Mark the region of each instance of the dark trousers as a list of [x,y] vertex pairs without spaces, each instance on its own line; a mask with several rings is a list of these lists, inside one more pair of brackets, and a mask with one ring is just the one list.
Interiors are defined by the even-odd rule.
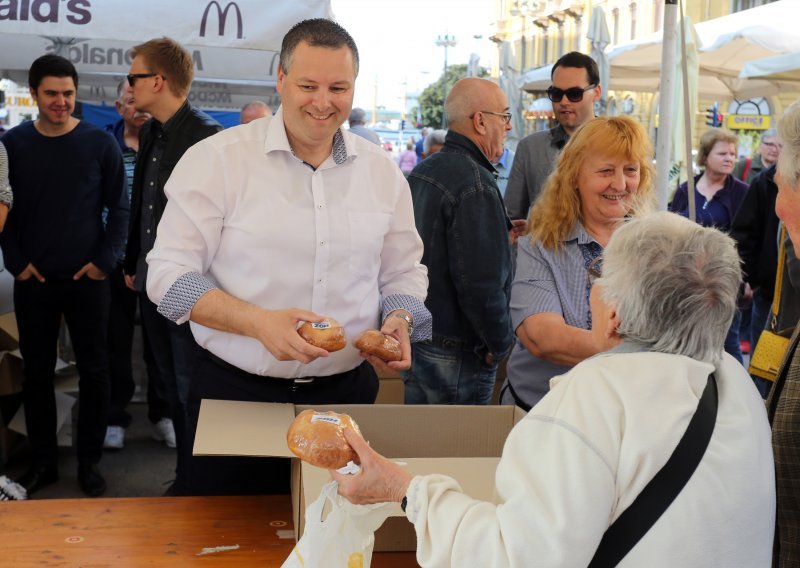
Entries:
[[109,404],[109,379],[106,337],[109,303],[109,286],[107,280],[95,281],[85,276],[78,281],[49,279],[42,284],[34,278],[14,282],[14,299],[24,371],[23,398],[29,442],[31,446],[34,465],[57,466],[57,422],[55,396],[53,384],[57,352],[57,342],[62,316],[66,323],[73,345],[79,377],[79,403],[77,441],[77,454],[79,463],[86,464],[97,463],[101,458]]
[[[187,452],[191,453],[194,443],[201,400],[208,399],[304,404],[373,404],[378,393],[378,378],[372,366],[365,362],[351,371],[332,376],[315,379],[313,383],[295,383],[290,379],[280,379],[251,375],[219,361],[206,351],[202,350],[191,382],[188,411],[189,416]],[[247,495],[288,493],[290,489],[290,460],[285,458],[235,457],[202,457],[187,455],[188,469],[187,484],[179,490],[185,495]]]
[[[110,306],[108,332],[109,365],[111,389],[108,425],[128,428],[131,422],[131,415],[125,410],[132,398],[136,388],[132,368],[132,348],[134,335],[135,317],[139,294],[126,286],[122,266],[118,266],[109,276],[110,294]],[[170,409],[152,352],[143,328],[143,356],[147,372],[147,389],[148,419],[154,423],[170,415]]]
[[189,378],[192,374],[197,358],[198,347],[192,336],[189,324],[177,325],[157,312],[157,307],[143,291],[140,295],[140,312],[143,331],[149,344],[170,408],[170,415],[175,430],[177,454],[176,473],[176,488],[181,485],[185,467],[184,463],[186,440],[186,402],[188,395]]

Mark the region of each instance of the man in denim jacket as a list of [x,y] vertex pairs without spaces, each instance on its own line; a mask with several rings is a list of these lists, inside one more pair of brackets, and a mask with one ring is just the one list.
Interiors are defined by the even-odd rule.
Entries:
[[412,347],[412,369],[405,374],[405,403],[410,404],[488,404],[491,399],[498,361],[504,357],[512,345],[513,335],[509,314],[509,298],[511,279],[511,259],[509,241],[510,224],[496,182],[497,171],[492,164],[502,155],[511,117],[507,97],[495,83],[484,79],[466,78],[456,83],[445,103],[448,131],[443,149],[420,163],[409,175],[416,225],[424,244],[423,264],[428,267],[429,283],[426,305],[433,317],[433,335],[430,341],[415,343]]

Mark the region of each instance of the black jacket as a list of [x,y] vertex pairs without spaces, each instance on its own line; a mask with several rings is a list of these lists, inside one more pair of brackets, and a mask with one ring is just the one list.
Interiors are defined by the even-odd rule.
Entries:
[[736,242],[743,264],[744,279],[754,288],[762,288],[763,297],[773,298],[777,265],[777,246],[779,221],[775,212],[775,203],[778,191],[774,181],[775,165],[762,171],[753,181],[732,224],[730,235]]
[[[159,167],[158,178],[158,195],[155,208],[156,221],[160,221],[167,203],[164,187],[177,163],[186,151],[196,143],[224,129],[218,122],[186,101],[171,120],[164,153]],[[142,196],[146,161],[151,154],[156,137],[154,132],[155,118],[142,125],[139,136],[139,151],[135,167],[131,198],[130,222],[125,264],[125,274],[136,274],[136,264],[140,253],[141,243],[140,237]]]

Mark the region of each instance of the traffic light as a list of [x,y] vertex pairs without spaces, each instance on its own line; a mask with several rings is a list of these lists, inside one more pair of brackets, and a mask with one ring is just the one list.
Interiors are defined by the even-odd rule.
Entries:
[[723,115],[719,111],[719,106],[717,102],[715,102],[712,107],[707,107],[706,120],[706,125],[714,127],[718,127],[722,126],[723,122]]
[[404,119],[402,121],[401,119],[401,124],[400,131],[405,130],[405,125],[406,121]]

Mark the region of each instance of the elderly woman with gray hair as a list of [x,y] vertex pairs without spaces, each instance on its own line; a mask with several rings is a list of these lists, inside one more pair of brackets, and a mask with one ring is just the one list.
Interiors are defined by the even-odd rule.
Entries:
[[[800,566],[800,464],[800,348],[800,324],[797,324],[767,402],[768,413],[773,432],[773,444],[776,466],[777,500],[778,505],[773,566],[778,567]],[[775,209],[778,216],[785,226],[795,250],[800,250],[800,101],[796,101],[789,106],[779,120],[778,131],[783,147],[777,165],[776,181],[778,188]]]
[[352,476],[333,472],[341,494],[356,503],[400,502],[418,534],[417,559],[421,566],[542,567],[581,566],[757,567],[769,565],[775,517],[775,487],[769,428],[763,403],[743,367],[723,351],[724,339],[734,313],[741,276],[734,241],[716,229],[705,228],[674,214],[661,212],[632,219],[615,231],[604,251],[601,275],[592,265],[592,338],[603,352],[579,363],[564,375],[554,378],[552,390],[514,427],[507,440],[496,473],[497,503],[478,501],[463,493],[455,479],[439,475],[412,476],[399,465],[380,456],[356,432],[346,430],[347,440],[360,456],[362,472]]

